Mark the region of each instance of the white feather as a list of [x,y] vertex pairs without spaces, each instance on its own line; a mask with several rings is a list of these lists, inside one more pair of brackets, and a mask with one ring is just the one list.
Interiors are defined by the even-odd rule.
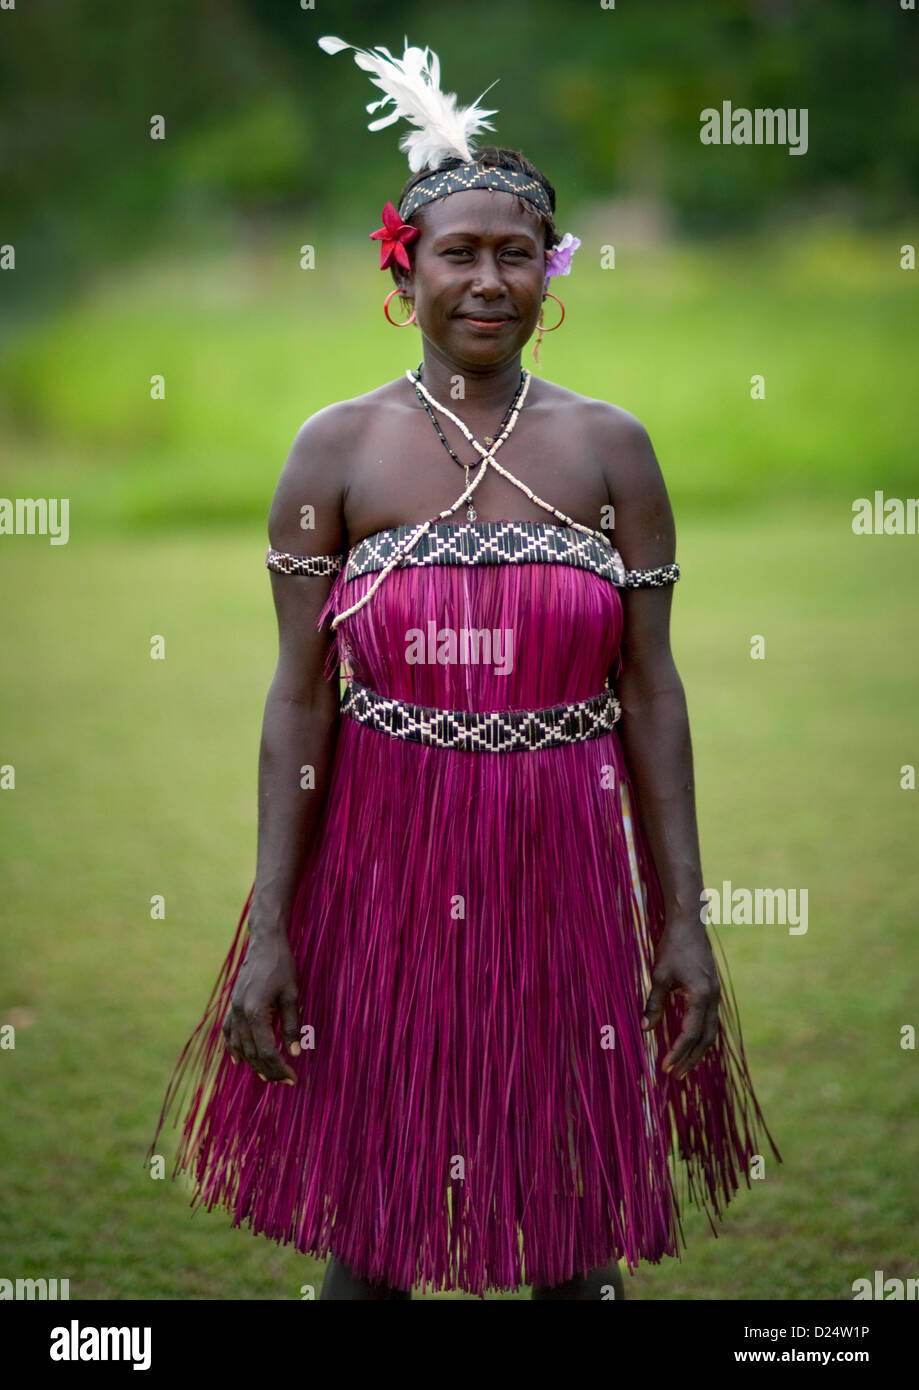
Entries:
[[332,54],[354,47],[355,64],[372,75],[371,80],[386,95],[365,107],[369,113],[392,104],[391,110],[369,123],[368,129],[373,131],[385,128],[401,118],[411,121],[419,129],[404,134],[399,141],[399,148],[407,153],[410,170],[415,173],[425,168],[435,168],[451,155],[468,162],[474,157],[471,138],[482,129],[495,130],[486,118],[497,112],[479,107],[478,100],[468,107],[457,107],[455,94],[445,94],[440,89],[440,63],[437,54],[427,48],[409,47],[406,37],[403,59],[394,58],[385,46],[379,45],[372,51],[359,49],[334,36],[324,36],[317,41],[323,51]]

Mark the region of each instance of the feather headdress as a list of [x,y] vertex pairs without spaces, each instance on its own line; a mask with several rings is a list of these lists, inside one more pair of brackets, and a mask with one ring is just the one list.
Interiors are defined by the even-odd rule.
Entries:
[[372,75],[370,80],[386,94],[380,100],[367,104],[366,110],[371,113],[392,103],[393,110],[367,124],[370,131],[382,129],[404,117],[419,129],[404,134],[399,141],[399,148],[406,153],[411,171],[417,173],[426,168],[436,169],[447,157],[456,156],[467,162],[474,158],[471,138],[483,129],[495,130],[486,117],[497,113],[478,106],[481,96],[471,106],[458,108],[456,95],[443,93],[440,88],[440,63],[437,54],[429,49],[409,46],[406,37],[403,58],[397,59],[381,44],[371,51],[357,48],[334,36],[324,36],[317,41],[324,52],[332,54],[354,47],[354,62]]

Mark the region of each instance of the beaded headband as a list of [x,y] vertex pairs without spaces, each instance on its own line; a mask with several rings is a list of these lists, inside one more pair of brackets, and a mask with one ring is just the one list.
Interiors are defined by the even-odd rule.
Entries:
[[436,170],[413,186],[399,206],[399,215],[405,222],[424,204],[458,191],[487,188],[514,193],[531,203],[543,216],[552,217],[552,210],[545,189],[539,181],[524,173],[473,163],[441,172]]

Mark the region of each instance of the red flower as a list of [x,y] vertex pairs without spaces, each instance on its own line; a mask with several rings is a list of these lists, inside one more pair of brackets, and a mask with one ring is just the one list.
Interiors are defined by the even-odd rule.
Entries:
[[393,259],[406,270],[411,270],[411,263],[404,245],[420,235],[420,229],[409,224],[401,222],[398,211],[390,200],[385,205],[382,213],[384,225],[369,235],[371,239],[381,240],[381,254],[380,269],[384,270],[389,267]]

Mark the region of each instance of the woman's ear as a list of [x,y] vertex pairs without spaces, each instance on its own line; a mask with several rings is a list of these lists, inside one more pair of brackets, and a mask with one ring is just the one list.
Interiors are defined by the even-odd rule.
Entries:
[[393,279],[402,297],[407,300],[413,301],[414,297],[413,279],[414,281],[413,273],[406,271],[400,267],[398,273],[393,273]]

